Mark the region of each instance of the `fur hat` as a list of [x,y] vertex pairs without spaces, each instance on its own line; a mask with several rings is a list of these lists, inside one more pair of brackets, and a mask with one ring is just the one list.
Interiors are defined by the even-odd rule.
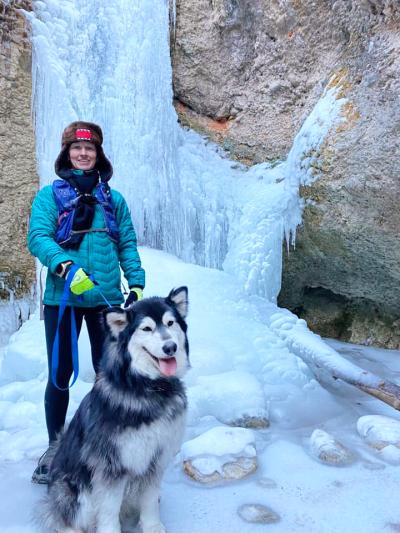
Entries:
[[98,145],[102,145],[103,140],[103,136],[101,128],[97,125],[93,123],[80,121],[77,121],[72,123],[64,129],[62,136],[62,147],[72,144],[73,142],[84,141],[88,141]]
[[69,156],[69,147],[73,142],[86,141],[95,144],[97,155],[96,168],[100,173],[102,181],[107,181],[111,178],[113,171],[112,165],[105,155],[102,147],[103,139],[103,134],[100,126],[91,122],[75,121],[68,125],[64,130],[62,134],[61,145],[61,150],[55,162],[55,171],[58,176],[63,177],[63,170],[71,168]]

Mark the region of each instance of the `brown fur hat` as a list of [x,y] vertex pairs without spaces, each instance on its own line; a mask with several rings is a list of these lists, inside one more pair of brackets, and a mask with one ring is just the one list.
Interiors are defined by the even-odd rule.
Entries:
[[113,171],[111,163],[106,157],[102,148],[103,138],[101,127],[94,123],[82,121],[75,121],[68,125],[64,130],[62,134],[61,145],[61,150],[55,162],[55,170],[57,175],[63,178],[63,170],[71,168],[69,156],[69,147],[72,143],[82,141],[88,141],[96,145],[97,158],[96,167],[99,171],[103,181],[107,181],[111,178]]
[[98,145],[102,145],[103,140],[103,136],[101,128],[97,125],[93,123],[81,121],[76,121],[67,126],[64,130],[62,136],[62,147],[72,144],[73,142],[82,141],[82,140],[91,142]]

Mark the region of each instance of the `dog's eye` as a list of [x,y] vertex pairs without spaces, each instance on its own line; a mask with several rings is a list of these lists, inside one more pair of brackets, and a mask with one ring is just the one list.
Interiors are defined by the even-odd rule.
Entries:
[[173,322],[175,321],[171,320],[169,322],[168,320],[167,326],[170,327],[175,323]]
[[149,326],[144,326],[146,327],[142,328],[142,330],[147,332],[152,331],[152,328]]

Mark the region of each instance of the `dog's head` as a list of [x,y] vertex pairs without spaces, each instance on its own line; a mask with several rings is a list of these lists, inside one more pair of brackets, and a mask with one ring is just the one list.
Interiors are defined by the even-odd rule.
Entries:
[[134,304],[130,309],[112,308],[104,310],[104,320],[109,336],[109,356],[108,367],[113,361],[117,364],[116,358],[123,358],[130,371],[137,373],[152,379],[175,377],[181,378],[188,368],[189,364],[186,316],[188,311],[188,291],[187,286],[172,290],[166,298],[156,297],[146,298]]

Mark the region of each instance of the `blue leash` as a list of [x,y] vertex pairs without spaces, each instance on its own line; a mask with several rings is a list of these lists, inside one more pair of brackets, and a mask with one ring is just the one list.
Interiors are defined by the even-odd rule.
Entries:
[[[57,328],[52,351],[52,356],[51,371],[52,381],[54,385],[58,390],[65,391],[72,387],[78,378],[79,372],[78,338],[75,315],[73,311],[73,306],[70,306],[71,312],[71,342],[72,358],[74,378],[71,384],[65,388],[59,387],[57,383],[57,374],[59,366],[59,330],[62,319],[69,300],[70,292],[70,285],[75,274],[80,267],[73,264],[70,269],[67,275],[63,293],[59,308],[58,321]],[[100,294],[108,306],[112,308],[112,306],[98,287],[98,290]],[[92,281],[97,284],[92,276],[89,276]]]

